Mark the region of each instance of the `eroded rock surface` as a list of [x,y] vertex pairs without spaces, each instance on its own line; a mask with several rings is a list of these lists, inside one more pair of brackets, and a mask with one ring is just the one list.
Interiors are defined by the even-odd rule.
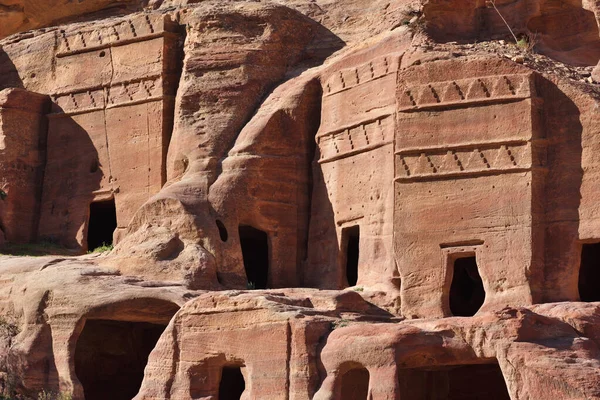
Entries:
[[70,396],[74,399],[262,399],[600,399],[600,209],[597,205],[600,137],[600,44],[598,3],[591,1],[551,0],[483,1],[349,0],[206,1],[176,0],[80,1],[0,0],[0,198],[0,245],[7,256],[0,256],[0,395],[18,399],[38,398],[39,393]]

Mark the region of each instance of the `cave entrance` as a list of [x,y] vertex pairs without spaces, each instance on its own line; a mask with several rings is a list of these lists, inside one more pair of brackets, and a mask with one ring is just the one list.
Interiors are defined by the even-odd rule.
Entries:
[[116,207],[114,198],[109,200],[90,203],[90,212],[87,235],[87,246],[88,250],[92,250],[104,245],[112,245],[113,241],[113,234],[117,226]]
[[363,367],[351,369],[344,374],[341,379],[341,399],[348,400],[367,400],[368,396],[370,375],[368,370]]
[[593,302],[600,301],[600,243],[594,243],[592,244],[584,244],[582,247],[578,285],[580,300],[586,302]]
[[129,322],[109,320],[87,320],[76,345],[75,354],[75,372],[83,387],[86,400],[130,400],[139,392],[149,355],[167,325],[162,325],[140,322]]
[[453,265],[453,277],[450,289],[449,300],[451,313],[455,316],[474,316],[483,304],[485,299],[485,292],[482,279],[479,273],[475,255],[455,259]]
[[245,381],[240,367],[225,366],[222,370],[221,378],[219,386],[219,400],[239,400],[245,389]]
[[267,233],[250,226],[239,226],[239,233],[240,241],[242,252],[244,265],[248,283],[248,287],[252,289],[266,289],[268,284],[269,264],[269,242]]
[[344,243],[346,271],[346,278],[349,286],[355,286],[358,281],[359,251],[360,243],[360,227],[357,225],[343,229],[342,234],[342,243]]
[[475,364],[434,370],[427,370],[417,369],[400,371],[399,376],[400,398],[411,400],[432,399],[439,400],[477,400],[481,399],[492,400],[511,400],[501,369],[498,364]]

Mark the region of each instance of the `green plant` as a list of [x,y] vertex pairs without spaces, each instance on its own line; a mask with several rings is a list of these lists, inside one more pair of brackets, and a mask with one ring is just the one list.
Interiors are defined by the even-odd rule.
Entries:
[[102,245],[90,251],[87,252],[89,253],[101,253],[113,250],[114,246],[111,244],[103,243]]
[[37,400],[72,400],[72,395],[67,393],[61,392],[62,393],[47,392],[44,390],[38,394]]
[[67,250],[58,244],[48,240],[44,240],[36,243],[26,243],[22,244],[18,243],[7,243],[1,248],[0,254],[19,256],[30,256],[34,257],[52,254],[63,254],[67,253]]
[[340,328],[342,328],[348,326],[350,321],[346,319],[341,319],[333,322],[332,323],[332,329],[334,330]]
[[255,290],[256,288],[256,286],[254,282],[250,281],[248,281],[247,284],[247,289],[250,290]]
[[527,52],[532,52],[537,44],[538,40],[537,32],[533,34],[529,33],[521,36],[517,43],[517,46],[521,49]]
[[356,292],[363,292],[364,290],[364,288],[362,287],[356,287],[352,289]]

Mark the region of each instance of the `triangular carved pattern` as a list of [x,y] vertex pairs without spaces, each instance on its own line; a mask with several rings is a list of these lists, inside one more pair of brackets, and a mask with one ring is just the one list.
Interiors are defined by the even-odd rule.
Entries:
[[161,24],[162,16],[152,17],[145,15],[119,22],[113,25],[101,27],[93,30],[79,30],[66,33],[62,32],[60,35],[58,54],[72,52],[105,45],[113,42],[138,38],[142,40],[147,36],[154,34],[156,31],[155,22]]
[[489,76],[472,79],[468,79],[440,82],[435,82],[424,85],[412,87],[407,87],[402,90],[402,94],[399,98],[399,106],[402,108],[410,108],[416,106],[424,106],[436,104],[453,103],[458,103],[464,101],[472,101],[499,98],[503,98],[521,95],[529,95],[528,89],[529,79],[527,75],[502,75],[500,76]]
[[439,174],[452,174],[471,171],[473,172],[491,170],[509,170],[518,167],[524,146],[499,145],[499,147],[490,147],[459,150],[448,150],[444,153],[438,150],[432,153],[427,153],[423,152],[418,155],[401,155],[398,159],[400,166],[400,173],[404,172],[405,176],[425,176]]

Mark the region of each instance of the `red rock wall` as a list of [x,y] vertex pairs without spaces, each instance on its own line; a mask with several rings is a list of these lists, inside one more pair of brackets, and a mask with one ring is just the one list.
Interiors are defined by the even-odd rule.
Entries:
[[[13,88],[0,103],[0,155],[6,156],[5,175],[22,186],[23,200],[10,186],[8,201],[0,203],[2,223],[29,233],[34,209],[41,205],[40,234],[84,251],[90,202],[115,198],[118,223],[115,251],[78,257],[0,258],[0,389],[12,376],[19,392],[35,398],[41,390],[62,391],[78,399],[110,396],[121,388],[101,381],[120,367],[96,372],[95,353],[103,364],[116,352],[115,363],[136,370],[122,384],[130,399],[141,383],[138,399],[222,398],[223,367],[238,368],[246,386],[239,398],[335,400],[421,398],[599,399],[598,306],[578,301],[582,245],[600,242],[598,195],[598,89],[509,59],[503,54],[488,54],[492,44],[462,46],[434,41],[503,38],[507,31],[497,12],[480,2],[343,1],[275,4],[179,0],[151,3],[161,10],[29,32],[2,40],[0,86]],[[496,5],[518,31],[540,30],[540,50],[576,65],[596,64],[597,27],[591,18],[598,5],[573,1],[498,1]],[[241,225],[262,230],[268,242],[267,291],[223,290],[251,288],[238,231]],[[452,293],[467,294],[470,288],[454,289],[454,261],[468,254],[478,262],[474,274],[482,278],[483,303],[466,317],[452,317]],[[348,231],[359,227],[357,283],[348,281]],[[53,103],[47,130],[36,102],[44,100],[28,90],[49,94]],[[326,60],[343,38],[353,42]],[[45,182],[35,182],[45,164]],[[525,54],[551,65],[551,59]],[[288,7],[293,4],[314,21]]]
[[[539,257],[543,250],[543,232],[537,232],[543,222],[543,208],[537,209],[538,197],[543,196],[544,165],[545,151],[538,119],[538,103],[534,76],[482,62],[473,61],[467,64],[439,62],[423,67],[409,68],[401,74],[398,95],[399,108],[396,147],[396,247],[397,261],[403,277],[403,311],[405,315],[432,316],[449,316],[448,300],[454,259],[464,252],[475,254],[486,292],[484,307],[496,307],[500,304],[530,304],[532,300],[528,277],[537,273],[544,267]],[[461,71],[459,79],[453,71]]]
[[567,63],[579,65],[596,65],[600,60],[600,36],[598,28],[598,5],[591,2],[577,0],[573,1],[550,0],[538,1],[495,1],[498,11],[482,0],[450,2],[431,0],[424,3],[423,12],[428,22],[426,29],[433,38],[440,41],[483,40],[503,37],[509,40],[513,40],[507,24],[518,37],[531,35],[531,43],[537,51]]
[[141,15],[84,25],[72,25],[65,29],[38,32],[12,42],[3,49],[12,62],[2,64],[6,70],[1,85],[22,87],[50,94],[54,103],[47,125],[39,134],[47,137],[46,161],[38,237],[85,251],[90,202],[115,198],[117,213],[117,241],[139,207],[162,187],[166,180],[166,156],[172,130],[175,94],[179,78],[181,60],[178,29],[166,15]]
[[[220,245],[219,259],[220,263],[219,274],[221,283],[228,285],[238,280],[237,284],[246,285],[244,262],[240,249],[239,226],[250,226],[268,233],[269,249],[269,267],[268,287],[302,287],[303,271],[301,267],[307,255],[307,240],[312,190],[311,176],[314,153],[314,138],[319,125],[321,113],[321,87],[318,81],[310,76],[291,85],[282,84],[264,103],[264,107],[241,132],[228,156],[223,162],[223,172],[210,188],[209,199],[227,230],[229,238]],[[288,98],[286,102],[280,103],[284,96]]]
[[46,135],[44,115],[47,111],[49,104],[49,99],[45,96],[16,89],[6,89],[0,93],[0,167],[2,174],[0,181],[1,189],[5,191],[8,196],[0,205],[0,226],[6,240],[16,243],[25,243],[36,240],[40,215],[41,187],[44,176],[44,166],[46,159]]
[[[316,250],[324,244],[318,240],[310,243],[309,250],[311,257],[307,279],[319,287],[347,287],[345,243],[342,232],[352,226],[360,226],[358,285],[378,282],[385,274],[390,278],[393,267],[391,246],[393,198],[389,183],[393,176],[392,149],[394,126],[394,88],[399,61],[399,55],[389,55],[377,58],[370,62],[351,68],[345,68],[335,72],[324,80],[323,115],[321,125],[316,139],[319,147],[318,163],[323,180],[315,182],[325,187],[315,188],[321,196],[326,193],[326,197],[316,198],[313,208],[317,222],[320,215],[331,212],[331,220],[321,222],[331,224],[332,239],[328,248]],[[335,268],[328,276],[317,276],[316,271],[323,263]],[[318,232],[324,227],[317,225],[312,228]],[[371,106],[362,107],[365,103]]]
[[176,29],[165,17],[144,15],[97,28],[91,27],[81,30],[74,30],[56,37],[56,92],[52,95],[56,105],[50,117],[48,137],[48,163],[46,169],[40,236],[52,238],[70,247],[79,247],[86,251],[87,224],[89,217],[89,204],[94,201],[114,198],[116,203],[118,232],[125,229],[136,211],[149,197],[159,191],[166,179],[165,158],[171,132],[175,89],[177,82],[177,35],[172,32]]

